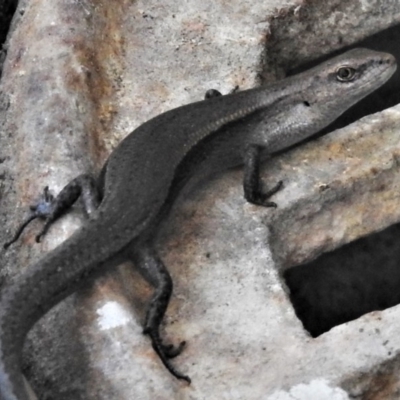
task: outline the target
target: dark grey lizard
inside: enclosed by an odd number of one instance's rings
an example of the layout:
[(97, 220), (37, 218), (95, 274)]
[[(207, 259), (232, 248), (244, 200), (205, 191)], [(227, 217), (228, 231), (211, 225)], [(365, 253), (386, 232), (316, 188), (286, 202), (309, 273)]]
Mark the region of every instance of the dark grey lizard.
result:
[(64, 188), (55, 200), (49, 198), (49, 209), (36, 208), (33, 215), (45, 217), (46, 221), (38, 240), (56, 219), (82, 195), (89, 215), (87, 223), (61, 245), (9, 281), (0, 296), (0, 400), (26, 400), (30, 399), (21, 370), (21, 352), (26, 335), (38, 319), (56, 304), (73, 292), (90, 276), (106, 267), (113, 266), (130, 259), (156, 288), (144, 321), (144, 333), (150, 337), (153, 347), (168, 370), (176, 377), (190, 382), (189, 377), (178, 372), (171, 364), (170, 359), (181, 352), (184, 342), (176, 347), (164, 345), (159, 334), (159, 327), (167, 308), (172, 291), (172, 280), (166, 268), (154, 250), (154, 244), (160, 223), (164, 220), (181, 189), (191, 180), (224, 170), (235, 165), (244, 164), (244, 196), (250, 203), (266, 206), (277, 206), (268, 198), (280, 188), (280, 182), (268, 191), (263, 191), (259, 173), (260, 160), (271, 154), (284, 149), (314, 134), (334, 120), (352, 105), (387, 81), (397, 67), (392, 55), (364, 49), (356, 49), (347, 52), (303, 73), (266, 86), (224, 96), (213, 96), (209, 99), (177, 108), (153, 118), (128, 135), (111, 154), (98, 179), (94, 179), (87, 175), (81, 175)]

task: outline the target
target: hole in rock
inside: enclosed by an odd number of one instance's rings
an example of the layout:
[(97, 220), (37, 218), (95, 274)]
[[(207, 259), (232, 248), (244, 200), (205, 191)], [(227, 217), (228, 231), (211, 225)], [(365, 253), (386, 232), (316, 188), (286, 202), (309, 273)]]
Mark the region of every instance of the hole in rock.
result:
[(283, 275), (286, 283), (290, 290), (290, 298), (297, 316), (302, 322), (305, 329), (314, 337), (326, 332), (335, 326), (355, 319), (371, 311), (382, 310), (400, 303), (400, 224), (396, 224), (382, 231), (357, 240), (328, 253), (322, 255), (309, 263), (293, 267), (285, 271)]
[(7, 35), (8, 34), (12, 18), (16, 10), (18, 2), (17, 0), (4, 0), (0, 2), (0, 77), (1, 75), (2, 69), (4, 61), (6, 54), (6, 49), (4, 45), (6, 41)]
[[(400, 303), (400, 224), (398, 224), (348, 244), (336, 250), (322, 255), (309, 263), (290, 268), (282, 274), (290, 291), (290, 297), (297, 315), (311, 335), (315, 337), (338, 325), (355, 319), (374, 310), (382, 310)], [(322, 58), (290, 70), (290, 60), (285, 58), (285, 53), (281, 47), (278, 31), (275, 47), (268, 48), (269, 57), (288, 72), (288, 76), (304, 71), (337, 54), (341, 53), (350, 48), (363, 47), (390, 53), (395, 56), (399, 65), (397, 70), (390, 80), (383, 86), (352, 107), (333, 123), (318, 134), (321, 135), (346, 126), (367, 115), (375, 113), (400, 103), (400, 24), (375, 34), (350, 47), (341, 49)]]

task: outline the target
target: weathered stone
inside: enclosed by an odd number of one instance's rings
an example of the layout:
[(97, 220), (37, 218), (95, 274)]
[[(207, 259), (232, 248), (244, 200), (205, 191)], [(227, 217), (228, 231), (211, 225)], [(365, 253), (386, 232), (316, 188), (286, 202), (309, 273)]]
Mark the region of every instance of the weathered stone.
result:
[(338, 132), (334, 132), (280, 157), (271, 173), (283, 180), (290, 173), (290, 180), (286, 185), (285, 190), (276, 195), (276, 200), (281, 206), (273, 215), (271, 225), (271, 243), (277, 258), (285, 268), (307, 261), (319, 254), (374, 231), (400, 221), (400, 210), (398, 206), (400, 199), (399, 185), (397, 177), (400, 172), (399, 162), (400, 152), (400, 107), (396, 106), (381, 113), (366, 117)]
[[(165, 336), (173, 341), (188, 340), (187, 350), (173, 362), (194, 379), (189, 387), (169, 376), (141, 332), (141, 322), (152, 290), (126, 265), (100, 278), (50, 312), (30, 335), (25, 354), (27, 373), (40, 398), (85, 399), (179, 398), (184, 399), (310, 399), (312, 393), (336, 399), (362, 395), (375, 392), (387, 382), (395, 387), (400, 341), (398, 308), (364, 316), (315, 339), (309, 337), (294, 314), (279, 273), (284, 268), (399, 220), (396, 187), (399, 107), (375, 115), (265, 164), (267, 182), (284, 178), (286, 188), (276, 196), (278, 210), (266, 210), (246, 204), (242, 197), (241, 170), (228, 173), (192, 194), (187, 194), (164, 230), (159, 247), (175, 281), (175, 290), (165, 323)], [(14, 229), (24, 210), (47, 184), (56, 192), (79, 172), (98, 169), (112, 148), (134, 127), (164, 110), (202, 98), (206, 90), (213, 87), (226, 93), (238, 85), (243, 89), (255, 85), (260, 71), (269, 78), (283, 73), (279, 66), (294, 66), (392, 25), (400, 20), (400, 6), (397, 2), (363, 1), (353, 1), (317, 2), (285, 1), (233, 1), (229, 3), (186, 1), (184, 9), (179, 2), (162, 2), (34, 0), (19, 3), (19, 22), (14, 24), (1, 86), (3, 126), (1, 133), (2, 186), (1, 190), (2, 241)], [(79, 224), (79, 212), (72, 212), (52, 228), (42, 245), (34, 245), (35, 224), (12, 249), (1, 257), (9, 275), (22, 269), (64, 240)]]

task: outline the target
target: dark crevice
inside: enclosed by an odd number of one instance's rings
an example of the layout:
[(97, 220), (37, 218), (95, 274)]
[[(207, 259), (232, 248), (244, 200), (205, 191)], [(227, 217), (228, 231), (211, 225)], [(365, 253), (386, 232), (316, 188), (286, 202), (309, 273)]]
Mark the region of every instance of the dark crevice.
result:
[(18, 4), (18, 0), (0, 0), (0, 78), (1, 76), (4, 62), (6, 55), (7, 50), (5, 44), (10, 27), (12, 19), (16, 10)]
[(355, 319), (371, 311), (382, 310), (400, 304), (400, 224), (396, 224), (382, 231), (357, 240), (333, 251), (322, 255), (309, 263), (291, 268), (284, 272), (284, 278), (290, 290), (290, 297), (297, 315), (302, 322), (305, 328), (314, 338), (335, 326)]
[[(297, 315), (306, 329), (314, 337), (328, 331), (335, 326), (355, 319), (371, 311), (382, 310), (400, 304), (400, 223), (384, 230), (348, 244), (332, 252), (324, 254), (310, 263), (293, 267), (284, 272), (283, 277), (290, 291), (290, 297)], [(363, 117), (400, 103), (400, 67), (387, 84), (354, 106), (333, 124), (320, 133), (320, 135), (345, 126)], [(352, 47), (363, 47), (392, 53), (400, 64), (400, 26), (395, 26), (366, 39)], [(298, 73), (344, 51), (342, 50), (294, 70), (290, 74)]]

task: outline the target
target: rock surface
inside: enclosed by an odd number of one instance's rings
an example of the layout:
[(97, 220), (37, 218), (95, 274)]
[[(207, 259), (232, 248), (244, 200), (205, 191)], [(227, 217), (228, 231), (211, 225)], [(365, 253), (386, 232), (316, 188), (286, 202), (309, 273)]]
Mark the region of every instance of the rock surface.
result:
[[(25, 348), (25, 372), (41, 399), (174, 399), (301, 399), (394, 398), (399, 385), (400, 316), (398, 307), (368, 314), (312, 340), (295, 315), (279, 272), (356, 238), (399, 221), (397, 182), (400, 128), (400, 108), (396, 106), (266, 163), (265, 175), (269, 182), (284, 178), (285, 190), (276, 195), (278, 210), (266, 210), (246, 204), (242, 196), (241, 171), (233, 171), (214, 180), (195, 193), (188, 194), (174, 212), (160, 239), (160, 251), (174, 278), (175, 288), (165, 325), (165, 336), (174, 342), (185, 338), (189, 347), (174, 363), (193, 378), (191, 387), (176, 381), (166, 372), (141, 332), (144, 310), (152, 291), (128, 264), (100, 278), (52, 310), (32, 332)], [(229, 3), (188, 0), (184, 6), (175, 2), (109, 1), (21, 0), (12, 30), (1, 86), (1, 195), (2, 241), (14, 230), (26, 207), (47, 184), (56, 192), (81, 171), (98, 170), (110, 151), (130, 131), (144, 121), (167, 109), (202, 98), (206, 90), (213, 87), (227, 93), (237, 85), (242, 89), (256, 85), (260, 78), (282, 77), (283, 71), (400, 22), (400, 6), (397, 2), (363, 1), (332, 1), (324, 7), (313, 1), (233, 1)], [(78, 207), (54, 226), (42, 245), (33, 244), (38, 225), (34, 223), (12, 250), (2, 254), (2, 273), (11, 275), (24, 268), (64, 240), (80, 223), (80, 211)]]

